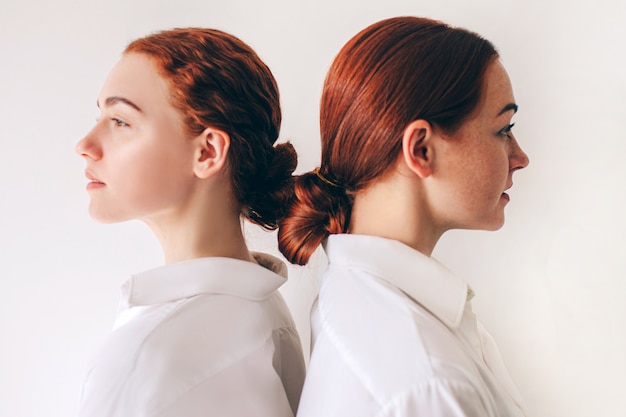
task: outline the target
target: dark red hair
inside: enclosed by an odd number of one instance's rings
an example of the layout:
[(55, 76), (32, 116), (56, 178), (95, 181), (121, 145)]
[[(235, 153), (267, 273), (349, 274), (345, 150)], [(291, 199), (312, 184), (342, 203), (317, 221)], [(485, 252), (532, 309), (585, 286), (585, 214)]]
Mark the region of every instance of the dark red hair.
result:
[(293, 189), (292, 173), (298, 163), (293, 145), (286, 143), (273, 146), (278, 137), (281, 121), (281, 112), (277, 84), (270, 70), (252, 49), (240, 39), (219, 30), (199, 28), (186, 28), (160, 32), (132, 41), (124, 52), (145, 54), (152, 58), (160, 70), (161, 74), (169, 83), (172, 103), (183, 115), (188, 130), (194, 134), (199, 134), (209, 126), (223, 130), (229, 135), (231, 140), (228, 157), (234, 192), (242, 208), (242, 216), (268, 229), (275, 229)]
[(329, 69), (323, 88), (320, 117), (322, 150), (319, 174), (313, 173), (304, 174), (296, 179), (295, 194), (290, 203), (289, 212), (279, 229), (279, 249), (291, 263), (305, 264), (318, 245), (330, 234), (345, 233), (348, 229), (354, 194), (384, 173), (396, 160), (401, 151), (403, 131), (413, 120), (422, 119), (451, 134), (468, 118), (481, 99), (485, 69), (498, 55), (492, 43), (471, 32), (428, 19), (413, 17), (398, 17), (378, 22), (361, 31), (342, 48)]

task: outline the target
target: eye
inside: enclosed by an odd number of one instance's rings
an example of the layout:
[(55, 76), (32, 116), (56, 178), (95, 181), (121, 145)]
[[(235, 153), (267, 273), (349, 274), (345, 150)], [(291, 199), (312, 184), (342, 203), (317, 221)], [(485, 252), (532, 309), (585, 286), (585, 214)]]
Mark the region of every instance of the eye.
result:
[(511, 123), (504, 128), (498, 132), (499, 135), (504, 136), (509, 139), (513, 138), (512, 137), (511, 133), (513, 126), (514, 128), (515, 123)]
[(129, 125), (129, 124), (120, 119), (115, 117), (111, 117), (110, 120), (118, 127), (128, 127)]

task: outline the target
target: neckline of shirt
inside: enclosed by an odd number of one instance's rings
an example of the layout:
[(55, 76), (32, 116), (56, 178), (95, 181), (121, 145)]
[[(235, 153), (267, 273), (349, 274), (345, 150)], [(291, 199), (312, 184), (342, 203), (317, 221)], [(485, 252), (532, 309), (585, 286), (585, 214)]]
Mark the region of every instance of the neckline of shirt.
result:
[(347, 234), (329, 235), (324, 244), (330, 267), (334, 265), (360, 269), (372, 274), (398, 288), (441, 320), (449, 327), (456, 328), (460, 324), (467, 301), (473, 294), (465, 281), (456, 275), (435, 259), (427, 256), (400, 242), (395, 240), (374, 236)]
[(259, 301), (267, 298), (287, 281), (287, 269), (285, 264), (277, 258), (268, 254), (252, 252), (253, 257), (257, 263), (231, 258), (221, 257), (209, 257), (193, 259), (166, 265), (133, 275), (121, 287), (122, 299), (126, 301), (129, 307), (143, 305), (150, 305), (170, 302), (202, 294), (219, 294), (236, 296), (252, 300)]

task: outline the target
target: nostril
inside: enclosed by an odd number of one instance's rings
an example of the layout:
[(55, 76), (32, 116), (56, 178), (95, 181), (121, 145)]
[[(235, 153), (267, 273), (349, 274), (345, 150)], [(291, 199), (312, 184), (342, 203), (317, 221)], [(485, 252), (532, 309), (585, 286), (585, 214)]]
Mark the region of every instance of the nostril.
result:
[(75, 151), (77, 155), (82, 156), (86, 156), (87, 154), (87, 150), (85, 140), (85, 138), (83, 138), (76, 143), (75, 147)]
[(75, 146), (75, 151), (78, 156), (95, 160), (99, 159), (101, 156), (101, 151), (96, 143), (92, 140), (86, 137), (77, 142)]
[(530, 162), (528, 155), (525, 152), (521, 151), (522, 155), (522, 160), (521, 164), (522, 168), (524, 168), (528, 166)]
[(518, 169), (520, 169), (524, 168), (528, 166), (530, 161), (528, 155), (520, 148), (522, 147), (517, 146), (511, 160), (512, 161), (514, 166)]
[(89, 158), (95, 160), (101, 159), (102, 153), (102, 145), (100, 135), (97, 130), (97, 124), (82, 138), (75, 144), (75, 151), (78, 156), (85, 158)]

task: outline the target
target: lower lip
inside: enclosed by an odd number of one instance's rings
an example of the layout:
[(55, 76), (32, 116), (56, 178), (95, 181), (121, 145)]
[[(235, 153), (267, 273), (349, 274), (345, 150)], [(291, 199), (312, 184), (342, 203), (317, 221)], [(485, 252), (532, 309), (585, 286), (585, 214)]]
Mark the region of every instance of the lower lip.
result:
[(105, 184), (100, 182), (89, 182), (87, 185), (86, 189), (89, 191), (89, 190), (93, 190), (101, 188), (105, 186)]
[(506, 193), (502, 193), (501, 198), (502, 198), (507, 201), (510, 201), (510, 198), (508, 194)]

